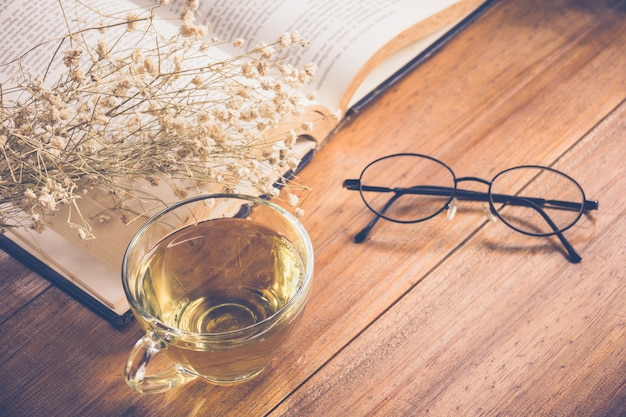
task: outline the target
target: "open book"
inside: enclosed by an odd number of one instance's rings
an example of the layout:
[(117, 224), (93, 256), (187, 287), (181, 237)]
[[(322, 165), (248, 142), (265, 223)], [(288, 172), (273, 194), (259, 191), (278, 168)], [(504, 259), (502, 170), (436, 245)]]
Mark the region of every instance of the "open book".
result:
[[(308, 104), (301, 121), (314, 120), (314, 129), (302, 135), (300, 155), (303, 165), (342, 122), (352, 117), (390, 85), (429, 56), (496, 0), (346, 0), (342, 2), (323, 0), (254, 0), (243, 2), (223, 0), (200, 0), (200, 19), (212, 22), (211, 33), (222, 39), (244, 38), (250, 44), (276, 39), (282, 32), (297, 31), (312, 44), (291, 59), (299, 66), (312, 61), (318, 68), (312, 87), (317, 93), (315, 101)], [(124, 251), (134, 233), (141, 225), (108, 224), (95, 232), (97, 239), (84, 241), (77, 238), (75, 231), (68, 231), (62, 221), (57, 224), (52, 223), (42, 234), (21, 229), (11, 229), (0, 235), (1, 247), (114, 323), (123, 325), (130, 317), (120, 278), (120, 268)], [(3, 39), (12, 39), (0, 48), (0, 62), (6, 62), (38, 42), (64, 33), (64, 20), (57, 1), (35, 0), (27, 2), (8, 2), (0, 7), (4, 22), (0, 29)], [(129, 9), (150, 5), (149, 0), (82, 0), (83, 4), (100, 10)], [(159, 24), (178, 30), (181, 5), (172, 0), (171, 4), (158, 9)], [(338, 111), (342, 114), (341, 118), (331, 117)], [(38, 57), (44, 66), (46, 57)]]

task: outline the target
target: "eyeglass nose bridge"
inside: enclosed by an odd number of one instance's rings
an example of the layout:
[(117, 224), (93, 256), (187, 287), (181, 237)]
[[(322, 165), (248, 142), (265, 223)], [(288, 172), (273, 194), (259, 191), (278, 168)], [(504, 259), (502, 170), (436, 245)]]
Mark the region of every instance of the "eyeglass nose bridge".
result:
[[(460, 190), (458, 187), (459, 183), (464, 182), (477, 182), (487, 186), (491, 187), (492, 182), (478, 177), (468, 176), (457, 178), (454, 175), (454, 181), (455, 185), (452, 198), (446, 207), (448, 220), (452, 220), (455, 216), (457, 209), (459, 199), (463, 200), (464, 199), (475, 201), (483, 201), (489, 204), (483, 208), (486, 216), (491, 222), (496, 223), (498, 220), (498, 215), (495, 208), (492, 203), (488, 193), (478, 191)], [(466, 198), (463, 198), (464, 194)]]
[(484, 184), (488, 186), (491, 186), (491, 181), (486, 180), (478, 177), (470, 176), (465, 177), (455, 178), (455, 182), (458, 186), (458, 183), (463, 182), (470, 182), (468, 181), (478, 182)]

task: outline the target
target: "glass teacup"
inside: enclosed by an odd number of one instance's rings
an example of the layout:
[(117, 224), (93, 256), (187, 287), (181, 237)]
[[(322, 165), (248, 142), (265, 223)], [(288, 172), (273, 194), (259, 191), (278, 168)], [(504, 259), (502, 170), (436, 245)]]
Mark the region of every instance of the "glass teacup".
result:
[[(181, 385), (199, 377), (216, 384), (234, 384), (248, 380), (259, 374), (269, 363), (293, 329), (304, 309), (310, 290), (313, 273), (313, 251), (311, 242), (300, 221), (281, 207), (264, 199), (250, 196), (227, 194), (213, 194), (185, 200), (157, 214), (142, 227), (131, 241), (124, 256), (122, 270), (123, 286), (133, 314), (146, 333), (137, 343), (130, 354), (125, 369), (126, 382), (136, 391), (146, 393), (162, 392)], [(169, 369), (150, 374), (147, 369), (154, 356), (163, 353), (173, 362)]]

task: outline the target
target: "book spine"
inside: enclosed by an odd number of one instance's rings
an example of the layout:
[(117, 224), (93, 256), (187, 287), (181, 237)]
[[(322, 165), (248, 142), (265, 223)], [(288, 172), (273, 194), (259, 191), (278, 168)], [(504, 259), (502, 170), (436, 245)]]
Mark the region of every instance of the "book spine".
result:
[(40, 275), (71, 297), (78, 301), (83, 305), (116, 327), (120, 327), (125, 325), (132, 321), (133, 316), (130, 310), (121, 315), (119, 315), (102, 304), (92, 296), (73, 283), (14, 242), (2, 233), (0, 233), (0, 248), (32, 270)]

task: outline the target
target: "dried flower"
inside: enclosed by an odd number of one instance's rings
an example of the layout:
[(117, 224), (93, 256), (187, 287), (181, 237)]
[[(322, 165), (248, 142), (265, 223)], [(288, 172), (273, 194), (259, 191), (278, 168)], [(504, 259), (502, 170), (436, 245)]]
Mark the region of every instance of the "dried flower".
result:
[(194, 11), (198, 9), (199, 5), (198, 0), (186, 0), (185, 5), (189, 10), (193, 10)]
[(73, 49), (65, 52), (64, 56), (63, 61), (66, 67), (73, 67), (78, 65), (79, 61), (80, 58), (82, 54), (82, 50), (78, 49)]
[(297, 195), (293, 194), (289, 193), (291, 194), (288, 194), (287, 199), (288, 204), (294, 207), (298, 205), (299, 201), (299, 199)]
[[(162, 201), (146, 187), (169, 185), (177, 199), (208, 190), (233, 192), (242, 190), (278, 197), (277, 180), (299, 162), (292, 152), (299, 131), (314, 129), (311, 124), (291, 126), (286, 134), (274, 130), (284, 118), (298, 114), (304, 95), (301, 91), (315, 73), (315, 66), (294, 67), (285, 63), (289, 47), (305, 44), (296, 33), (283, 34), (272, 43), (263, 43), (233, 59), (215, 62), (210, 51), (217, 41), (204, 39), (208, 26), (195, 23), (197, 0), (185, 0), (179, 33), (165, 40), (152, 20), (153, 11), (122, 16), (102, 15), (102, 26), (90, 29), (99, 37), (92, 45), (81, 35), (90, 30), (81, 26), (63, 38), (71, 48), (57, 58), (65, 72), (58, 81), (44, 80), (45, 75), (30, 74), (25, 67), (13, 75), (14, 84), (2, 82), (0, 140), (0, 228), (27, 227), (37, 231), (44, 230), (46, 217), (65, 205), (72, 208), (68, 223), (83, 240), (93, 238), (90, 221), (106, 225), (114, 214), (125, 222), (143, 214), (132, 210), (131, 200), (154, 203)], [(103, 190), (111, 207), (100, 213), (81, 213), (81, 202), (95, 190)], [(126, 23), (121, 35), (103, 29)], [(287, 191), (288, 203), (295, 207), (300, 199)], [(244, 39), (236, 39), (232, 44), (241, 48)], [(107, 18), (117, 23), (107, 26)]]
[(129, 31), (133, 31), (137, 29), (138, 27), (138, 17), (136, 14), (132, 13), (127, 16), (127, 28)]
[(80, 67), (73, 69), (69, 74), (70, 79), (75, 82), (80, 83), (85, 80), (85, 74), (84, 72)]
[(97, 44), (96, 51), (97, 54), (100, 60), (109, 58), (109, 47), (107, 41), (104, 39), (100, 39)]

